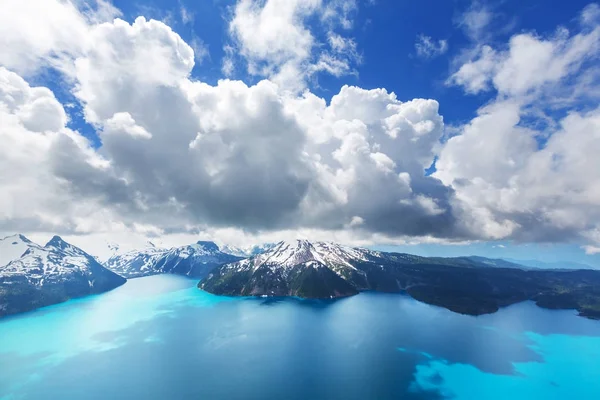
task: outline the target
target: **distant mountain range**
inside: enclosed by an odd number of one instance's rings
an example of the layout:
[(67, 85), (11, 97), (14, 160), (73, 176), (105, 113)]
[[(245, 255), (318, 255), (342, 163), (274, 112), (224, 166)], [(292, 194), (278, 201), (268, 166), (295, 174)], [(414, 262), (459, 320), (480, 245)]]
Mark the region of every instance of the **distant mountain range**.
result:
[(260, 254), (271, 249), (277, 245), (276, 243), (265, 243), (265, 244), (246, 246), (240, 247), (226, 244), (220, 247), (222, 252), (237, 256), (244, 258), (250, 257), (255, 255)]
[[(382, 268), (390, 263), (406, 265), (438, 265), (468, 268), (502, 268), (527, 269), (521, 265), (500, 259), (491, 259), (475, 256), (447, 258), (439, 257), (425, 257), (403, 253), (388, 253), (359, 248), (354, 248), (328, 242), (310, 242), (306, 240), (298, 240), (289, 242), (283, 241), (256, 255), (238, 262), (224, 265), (211, 273), (207, 279), (201, 283), (200, 288), (222, 294), (239, 295), (258, 295), (316, 297), (336, 297), (355, 294), (360, 290), (373, 289), (367, 282), (367, 273), (355, 267), (362, 263), (380, 263)], [(315, 281), (321, 282), (316, 286)]]
[[(91, 255), (55, 236), (44, 247), (34, 243), (22, 235), (13, 235), (0, 240), (0, 316), (31, 310), (36, 308), (61, 302), (73, 298), (103, 292), (114, 288), (126, 282), (126, 278), (132, 278), (164, 273), (177, 274), (199, 279), (204, 277), (214, 268), (225, 263), (231, 263), (243, 258), (220, 251), (218, 246), (212, 242), (200, 241), (190, 245), (167, 249), (155, 247), (151, 242), (145, 248), (113, 256), (103, 266)], [(256, 253), (262, 248), (258, 246), (251, 250)], [(118, 245), (113, 245), (114, 250), (118, 250)]]
[(13, 235), (0, 240), (0, 316), (31, 310), (40, 307), (61, 302), (76, 297), (99, 293), (115, 288), (125, 283), (126, 279), (100, 265), (95, 258), (80, 249), (65, 242), (60, 237), (54, 236), (44, 247), (34, 243), (22, 235)]
[(497, 311), (500, 307), (527, 300), (533, 300), (541, 307), (561, 309), (577, 309), (581, 315), (593, 318), (600, 318), (600, 271), (588, 270), (533, 270), (505, 260), (494, 260), (481, 257), (458, 257), (454, 258), (424, 257), (401, 253), (388, 253), (348, 247), (332, 243), (299, 240), (288, 242), (281, 242), (269, 251), (234, 263), (226, 264), (216, 268), (198, 284), (199, 288), (215, 294), (245, 296), (295, 296), (309, 298), (333, 298), (353, 295), (361, 291), (404, 292), (419, 300), (465, 314), (478, 315)]
[(138, 250), (134, 250), (121, 254), (115, 254), (102, 264), (107, 268), (116, 273), (127, 278), (139, 277), (158, 273), (155, 269), (156, 261), (163, 257), (168, 250), (163, 248), (156, 247), (153, 243), (148, 242), (146, 247)]
[(243, 258), (242, 257), (222, 252), (215, 243), (206, 241), (199, 241), (193, 244), (169, 249), (158, 248), (151, 243), (144, 249), (131, 251), (124, 254), (111, 257), (103, 266), (127, 278), (132, 278), (163, 273), (170, 273), (188, 276), (194, 278), (201, 278), (205, 276), (216, 266), (237, 261)]
[(560, 269), (564, 270), (583, 269), (595, 269), (587, 264), (569, 261), (565, 261), (545, 262), (537, 260), (525, 260), (517, 259), (505, 258), (505, 260), (514, 263), (519, 264), (525, 267), (531, 268), (544, 269)]
[(218, 246), (214, 242), (200, 241), (190, 245), (164, 249), (150, 243), (144, 248), (113, 256), (102, 265), (91, 255), (55, 236), (43, 247), (20, 235), (14, 235), (0, 240), (0, 316), (25, 311), (77, 297), (109, 290), (123, 284), (126, 279), (164, 273), (178, 274), (201, 280), (197, 286), (214, 294), (245, 296), (295, 296), (307, 298), (335, 298), (353, 295), (365, 290), (406, 293), (418, 300), (447, 308), (453, 311), (474, 315), (494, 312), (500, 307), (524, 300), (532, 300), (542, 307), (578, 309), (582, 316), (600, 318), (600, 271), (555, 269), (540, 270), (508, 260), (472, 256), (462, 257), (424, 257), (403, 253), (392, 253), (345, 246), (334, 243), (299, 240), (241, 248)]

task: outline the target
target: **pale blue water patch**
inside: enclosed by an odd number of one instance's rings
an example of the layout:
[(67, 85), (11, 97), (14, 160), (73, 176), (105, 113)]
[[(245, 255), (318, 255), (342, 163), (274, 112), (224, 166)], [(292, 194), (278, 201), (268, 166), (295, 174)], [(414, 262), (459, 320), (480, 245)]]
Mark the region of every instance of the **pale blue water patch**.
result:
[(45, 352), (49, 352), (49, 358), (56, 359), (67, 357), (82, 351), (93, 350), (105, 350), (123, 345), (117, 341), (96, 340), (96, 335), (102, 333), (123, 330), (141, 321), (151, 320), (161, 315), (168, 316), (183, 306), (209, 307), (219, 302), (231, 300), (231, 298), (212, 295), (196, 288), (196, 281), (174, 276), (168, 275), (129, 280), (126, 285), (104, 294), (76, 299), (28, 313), (3, 319), (0, 324), (0, 353), (15, 352), (23, 355)]
[[(10, 360), (15, 357), (31, 357), (29, 365), (33, 370), (30, 375), (16, 380), (2, 379), (12, 374), (0, 374), (0, 388), (18, 389), (28, 382), (41, 380), (44, 375), (44, 369), (84, 352), (95, 351), (105, 351), (126, 345), (127, 341), (123, 336), (115, 335), (109, 339), (110, 333), (124, 330), (142, 321), (148, 321), (161, 315), (167, 317), (180, 307), (188, 306), (209, 307), (219, 302), (228, 301), (227, 297), (215, 296), (196, 289), (196, 281), (174, 276), (158, 276), (128, 281), (126, 285), (107, 293), (73, 300), (20, 315), (8, 317), (0, 320), (0, 353), (2, 360), (0, 364), (2, 370), (15, 369), (16, 365), (11, 365)], [(158, 336), (151, 334), (145, 337), (136, 338), (148, 343), (162, 340)], [(20, 398), (16, 392), (7, 398)]]
[(600, 386), (600, 322), (577, 317), (574, 312), (542, 310), (531, 303), (518, 304), (491, 315), (476, 317), (464, 316), (418, 302), (404, 295), (368, 293), (333, 301), (233, 298), (216, 296), (197, 290), (196, 281), (174, 276), (165, 275), (130, 280), (123, 286), (105, 294), (72, 301), (33, 312), (0, 320), (0, 399), (161, 399), (190, 398), (214, 400), (257, 399), (315, 400), (324, 399), (495, 399), (499, 398), (556, 399), (597, 399)]
[(468, 364), (451, 364), (444, 360), (436, 360), (416, 366), (415, 381), (411, 387), (412, 391), (436, 390), (446, 397), (458, 400), (499, 399), (525, 400), (536, 399), (600, 399), (600, 337), (581, 337), (575, 338), (565, 335), (553, 335), (545, 336), (527, 332), (527, 336), (535, 343), (529, 346), (543, 356), (543, 361), (514, 363), (515, 373), (508, 375), (486, 373)]

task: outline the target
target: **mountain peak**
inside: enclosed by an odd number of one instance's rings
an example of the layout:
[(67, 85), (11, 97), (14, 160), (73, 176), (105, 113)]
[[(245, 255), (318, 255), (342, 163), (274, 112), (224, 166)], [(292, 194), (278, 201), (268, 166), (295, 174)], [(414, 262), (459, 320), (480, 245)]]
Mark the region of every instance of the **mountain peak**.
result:
[(325, 264), (324, 260), (330, 258), (331, 249), (323, 248), (321, 242), (312, 243), (308, 240), (304, 239), (294, 239), (280, 242), (273, 248), (260, 255), (256, 256), (261, 260), (270, 264), (274, 263), (282, 266), (289, 267), (302, 263), (310, 261), (317, 261)]
[(2, 241), (10, 242), (14, 244), (14, 242), (16, 242), (33, 243), (27, 237), (22, 234), (14, 234), (0, 239)]
[(295, 240), (281, 241), (273, 248), (251, 258), (252, 262), (256, 265), (264, 263), (277, 265), (284, 268), (290, 268), (298, 264), (310, 261), (316, 261), (335, 268), (346, 268), (355, 269), (353, 264), (358, 261), (364, 261), (372, 257), (377, 256), (377, 252), (374, 252), (367, 249), (348, 247), (335, 243), (318, 241), (312, 242), (305, 239), (297, 239)]
[(222, 244), (219, 248), (221, 252), (245, 258), (255, 256), (266, 252), (271, 250), (279, 245), (279, 243), (272, 242), (274, 243), (267, 243), (257, 244), (245, 246), (237, 246), (225, 244)]
[(213, 241), (199, 241), (188, 245), (170, 248), (150, 247), (140, 250), (133, 251), (112, 257), (105, 263), (106, 267), (127, 278), (143, 276), (161, 273), (170, 273), (184, 275), (191, 277), (203, 277), (214, 268), (219, 265), (238, 261), (242, 258), (221, 252), (219, 248)]
[(295, 239), (293, 240), (284, 240), (279, 242), (271, 249), (266, 252), (272, 251), (279, 252), (284, 251), (289, 253), (291, 252), (296, 253), (309, 251), (310, 249), (314, 249), (314, 244), (308, 240), (304, 239)]
[(206, 250), (208, 251), (212, 251), (216, 252), (219, 251), (219, 248), (217, 244), (211, 241), (197, 241), (197, 243), (196, 244), (202, 247)]
[(30, 240), (25, 236), (21, 234), (17, 234), (19, 235), (16, 235), (20, 240), (26, 243), (32, 243), (31, 240)]
[(12, 261), (17, 259), (23, 255), (29, 249), (33, 247), (37, 247), (37, 245), (21, 234), (13, 234), (15, 235), (8, 236), (0, 240), (0, 267), (6, 265)]
[(284, 240), (265, 252), (237, 262), (223, 265), (210, 274), (199, 286), (204, 289), (216, 293), (252, 295), (298, 295), (302, 297), (331, 298), (356, 294), (358, 290), (344, 279), (358, 275), (364, 276), (353, 265), (365, 261), (371, 253), (367, 250), (351, 248), (326, 242), (312, 242), (305, 239)]
[(53, 247), (59, 249), (64, 249), (71, 245), (70, 244), (63, 240), (60, 236), (56, 235), (55, 235), (46, 243), (45, 247)]
[(2, 289), (3, 295), (8, 294), (3, 300), (0, 310), (0, 316), (19, 311), (27, 311), (38, 307), (52, 304), (76, 297), (103, 292), (114, 288), (124, 283), (125, 279), (101, 266), (95, 259), (82, 250), (63, 241), (59, 236), (55, 236), (43, 247), (31, 242), (27, 239), (16, 236), (9, 241), (4, 240), (0, 241), (0, 282), (7, 287)]
[(310, 241), (306, 239), (294, 239), (292, 240), (283, 240), (277, 243), (279, 245), (289, 245), (296, 246), (296, 245), (300, 246), (304, 246), (312, 244), (311, 241)]

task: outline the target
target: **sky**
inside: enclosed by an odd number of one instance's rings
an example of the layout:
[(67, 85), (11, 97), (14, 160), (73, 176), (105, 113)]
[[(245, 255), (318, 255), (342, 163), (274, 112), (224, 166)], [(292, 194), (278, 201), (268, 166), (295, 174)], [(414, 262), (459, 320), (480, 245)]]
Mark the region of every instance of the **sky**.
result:
[(574, 261), (600, 268), (600, 5), (587, 1), (524, 1), (246, 0), (212, 1), (0, 0), (0, 233), (0, 237), (18, 232), (40, 242), (56, 234), (102, 258), (116, 242), (123, 250), (143, 246), (148, 239), (168, 247), (204, 239), (238, 246), (300, 237), (431, 255), (477, 255), (550, 261)]

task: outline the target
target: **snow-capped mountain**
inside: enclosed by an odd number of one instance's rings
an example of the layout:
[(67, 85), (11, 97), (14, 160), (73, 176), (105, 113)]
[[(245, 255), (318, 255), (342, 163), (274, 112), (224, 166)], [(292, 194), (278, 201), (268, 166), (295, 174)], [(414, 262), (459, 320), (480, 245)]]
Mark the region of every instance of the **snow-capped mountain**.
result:
[(225, 253), (245, 258), (251, 257), (259, 254), (263, 253), (272, 249), (278, 245), (278, 243), (264, 243), (264, 244), (248, 246), (234, 246), (226, 244), (220, 247), (221, 251)]
[(146, 248), (111, 257), (104, 265), (108, 268), (126, 277), (131, 278), (164, 273), (178, 274), (196, 278), (202, 278), (215, 267), (223, 264), (238, 261), (241, 257), (222, 252), (215, 243), (206, 241), (199, 241), (193, 244), (169, 249), (158, 248), (152, 245)]
[(600, 293), (596, 290), (600, 284), (600, 272), (581, 270), (574, 271), (528, 270), (517, 264), (480, 257), (424, 257), (401, 253), (389, 253), (342, 246), (334, 243), (298, 240), (289, 242), (280, 242), (271, 250), (247, 259), (215, 268), (197, 287), (215, 294), (239, 296), (296, 296), (306, 298), (330, 298), (354, 295), (363, 290), (398, 293), (403, 292), (418, 300), (465, 314), (476, 315), (495, 312), (501, 307), (521, 301), (532, 300), (543, 307), (552, 308), (575, 308), (583, 315), (593, 318), (600, 318), (596, 305), (600, 300)]
[[(0, 266), (0, 315), (24, 311), (64, 301), (70, 298), (104, 292), (125, 283), (126, 279), (108, 270), (98, 263), (91, 255), (55, 236), (43, 247), (32, 242), (22, 235), (16, 235), (0, 240), (0, 254), (2, 261), (11, 259), (7, 264)], [(15, 257), (23, 249), (23, 254)]]
[[(333, 243), (298, 240), (278, 243), (269, 250), (246, 259), (222, 252), (214, 242), (198, 242), (191, 245), (163, 250), (150, 244), (144, 250), (113, 257), (110, 261), (112, 268), (130, 276), (171, 273), (203, 278), (197, 286), (214, 294), (253, 296), (295, 296), (309, 298), (329, 298), (349, 296), (364, 290), (384, 292), (403, 292), (418, 300), (462, 313), (476, 315), (494, 312), (503, 307), (520, 301), (531, 300), (543, 307), (555, 309), (577, 309), (581, 315), (599, 320), (600, 288), (600, 272), (589, 270), (542, 270), (524, 269), (520, 264), (474, 256), (449, 258), (439, 257), (425, 257), (401, 253), (389, 253), (345, 246)], [(44, 247), (32, 242), (21, 234), (0, 239), (0, 316), (30, 310), (81, 296), (104, 292), (125, 283), (126, 279), (103, 267), (91, 255), (55, 236)]]
[(157, 273), (154, 268), (158, 260), (166, 254), (171, 249), (167, 249), (156, 247), (153, 243), (149, 242), (145, 248), (138, 250), (134, 250), (121, 254), (117, 254), (109, 258), (104, 264), (106, 268), (118, 274), (127, 278), (131, 278), (152, 275)]
[(216, 268), (198, 287), (217, 294), (266, 295), (280, 296), (291, 295), (306, 297), (337, 297), (355, 294), (365, 286), (366, 274), (355, 266), (361, 263), (367, 263), (382, 258), (381, 253), (374, 251), (349, 247), (327, 242), (312, 242), (305, 240), (281, 241), (270, 250), (247, 259)]
[(261, 266), (268, 266), (272, 269), (282, 269), (284, 272), (297, 265), (311, 261), (324, 265), (335, 270), (340, 270), (348, 269), (355, 270), (352, 262), (361, 261), (367, 261), (371, 257), (380, 255), (380, 253), (365, 249), (354, 248), (328, 242), (310, 242), (307, 240), (296, 240), (294, 241), (283, 241), (278, 243), (270, 250), (245, 260), (240, 261), (237, 265), (243, 268), (247, 266), (255, 270)]
[(12, 261), (17, 259), (21, 257), (30, 247), (39, 247), (38, 245), (32, 242), (22, 234), (16, 234), (0, 239), (0, 268), (6, 265)]
[[(360, 248), (355, 248), (329, 242), (311, 242), (306, 240), (282, 241), (271, 249), (261, 254), (230, 264), (224, 265), (212, 271), (199, 287), (212, 293), (232, 295), (265, 295), (282, 296), (291, 295), (303, 297), (337, 297), (355, 294), (361, 290), (375, 290), (396, 292), (406, 290), (418, 284), (432, 267), (464, 268), (490, 268), (491, 260), (481, 257), (457, 257), (453, 258), (433, 257), (424, 257), (402, 253), (389, 253)], [(493, 266), (518, 269), (520, 265), (506, 263)]]

